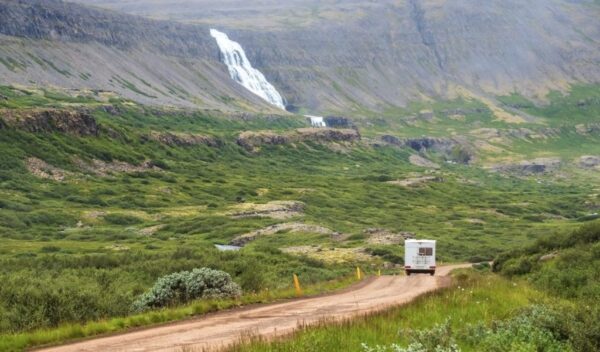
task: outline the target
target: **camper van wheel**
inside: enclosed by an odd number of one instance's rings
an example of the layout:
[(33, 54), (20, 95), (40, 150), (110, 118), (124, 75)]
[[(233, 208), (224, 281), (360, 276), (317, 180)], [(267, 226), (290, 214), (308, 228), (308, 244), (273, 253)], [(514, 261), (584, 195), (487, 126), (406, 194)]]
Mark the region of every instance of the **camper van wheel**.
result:
[(434, 276), (435, 272), (433, 271), (429, 273), (431, 274), (429, 275)]
[(408, 276), (412, 275), (410, 274), (412, 273), (407, 271), (406, 274)]

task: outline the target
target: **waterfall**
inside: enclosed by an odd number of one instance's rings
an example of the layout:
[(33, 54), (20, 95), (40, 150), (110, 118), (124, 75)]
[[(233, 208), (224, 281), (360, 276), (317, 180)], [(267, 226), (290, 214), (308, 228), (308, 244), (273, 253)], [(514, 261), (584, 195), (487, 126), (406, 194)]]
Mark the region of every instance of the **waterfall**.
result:
[(231, 78), (253, 93), (257, 95), (271, 104), (285, 110), (285, 105), (282, 97), (272, 84), (268, 82), (263, 74), (258, 70), (253, 68), (246, 55), (244, 50), (240, 44), (234, 41), (230, 40), (227, 34), (211, 28), (210, 34), (216, 41), (221, 52), (223, 61), (228, 68)]
[(314, 127), (326, 127), (326, 124), (323, 117), (319, 116), (307, 115), (303, 115), (308, 118), (309, 118), (311, 126)]

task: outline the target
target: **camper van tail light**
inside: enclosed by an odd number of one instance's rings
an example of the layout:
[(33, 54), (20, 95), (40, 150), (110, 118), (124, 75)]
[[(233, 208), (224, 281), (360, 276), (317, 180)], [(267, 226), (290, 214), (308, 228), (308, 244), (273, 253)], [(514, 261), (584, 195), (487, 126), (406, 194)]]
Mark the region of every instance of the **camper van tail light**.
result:
[(405, 266), (406, 269), (410, 269), (412, 267), (410, 266)]
[(428, 268), (433, 269), (437, 268), (435, 267), (437, 266), (431, 266)]

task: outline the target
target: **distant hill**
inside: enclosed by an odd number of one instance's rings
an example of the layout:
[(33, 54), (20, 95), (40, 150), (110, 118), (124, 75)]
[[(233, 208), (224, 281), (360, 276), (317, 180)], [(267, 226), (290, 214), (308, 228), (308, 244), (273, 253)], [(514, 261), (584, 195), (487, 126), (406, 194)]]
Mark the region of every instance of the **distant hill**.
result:
[(25, 1), (1, 0), (0, 8), (0, 81), (4, 84), (36, 85), (40, 87), (56, 87), (95, 90), (100, 96), (107, 90), (146, 104), (229, 109), (239, 109), (238, 100), (244, 110), (270, 110), (267, 104), (233, 82), (220, 62), (218, 47), (209, 35), (209, 27), (146, 19), (139, 17), (55, 0)]
[[(177, 20), (188, 24), (145, 19), (54, 1), (27, 1), (1, 0), (3, 17), (0, 32), (10, 36), (2, 38), (0, 53), (7, 65), (0, 65), (3, 82), (33, 83), (72, 87), (93, 87), (117, 91), (144, 103), (168, 103), (177, 105), (245, 109), (255, 106), (257, 99), (230, 82), (224, 67), (218, 63), (218, 50), (208, 34), (208, 27), (216, 27), (244, 46), (249, 58), (293, 105), (316, 113), (343, 112), (356, 115), (392, 109), (414, 100), (458, 96), (492, 96), (518, 92), (539, 102), (551, 89), (566, 90), (570, 84), (600, 82), (600, 6), (591, 1), (535, 0), (525, 3), (514, 0), (495, 0), (484, 3), (473, 0), (441, 1), (278, 1), (271, 0), (249, 5), (246, 1), (183, 0), (176, 3), (158, 0), (79, 0), (83, 3), (155, 18)], [(29, 54), (53, 62), (57, 68), (36, 64)], [(84, 79), (89, 73), (94, 79)]]

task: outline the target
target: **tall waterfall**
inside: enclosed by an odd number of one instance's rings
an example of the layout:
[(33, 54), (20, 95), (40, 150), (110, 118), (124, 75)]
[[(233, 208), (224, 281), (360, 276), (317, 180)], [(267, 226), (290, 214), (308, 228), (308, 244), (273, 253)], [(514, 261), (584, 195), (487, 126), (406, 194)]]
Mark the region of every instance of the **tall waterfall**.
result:
[(234, 41), (230, 40), (227, 34), (211, 28), (210, 34), (216, 41), (222, 55), (223, 61), (228, 68), (231, 78), (253, 93), (259, 96), (271, 104), (285, 110), (284, 102), (282, 97), (272, 84), (268, 82), (263, 74), (252, 66), (246, 55), (244, 50), (240, 44)]

